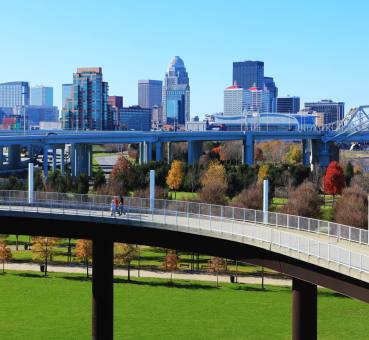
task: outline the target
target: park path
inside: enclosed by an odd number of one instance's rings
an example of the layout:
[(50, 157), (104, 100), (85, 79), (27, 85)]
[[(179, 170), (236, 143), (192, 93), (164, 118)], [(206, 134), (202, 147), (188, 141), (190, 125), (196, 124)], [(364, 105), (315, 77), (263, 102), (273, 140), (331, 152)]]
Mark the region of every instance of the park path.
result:
[[(205, 273), (195, 273), (173, 272), (173, 279), (180, 280), (207, 281), (212, 282), (216, 282), (216, 277), (217, 276)], [(131, 270), (131, 277), (138, 277), (153, 278), (170, 279), (170, 272), (141, 270), (133, 269), (135, 270)], [(86, 268), (78, 265), (62, 266), (52, 265), (48, 265), (48, 272), (67, 273), (71, 273), (86, 274)], [(5, 265), (5, 270), (30, 271), (40, 271), (40, 267), (39, 264), (31, 263), (9, 263)], [(272, 278), (265, 276), (264, 279), (264, 284), (279, 286), (291, 286), (291, 280), (287, 279), (282, 279)], [(238, 276), (238, 283), (251, 284), (261, 284), (261, 277), (243, 276)], [(123, 269), (114, 269), (114, 276), (127, 276), (127, 270)], [(230, 275), (219, 275), (219, 282), (230, 282)], [(92, 268), (88, 271), (92, 272)]]

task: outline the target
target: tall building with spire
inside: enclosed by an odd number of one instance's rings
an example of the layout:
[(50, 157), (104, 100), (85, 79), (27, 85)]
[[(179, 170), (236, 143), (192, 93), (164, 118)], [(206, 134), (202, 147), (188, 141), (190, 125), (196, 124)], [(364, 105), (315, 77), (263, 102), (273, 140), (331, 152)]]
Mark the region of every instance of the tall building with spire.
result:
[(162, 96), (163, 113), (167, 124), (174, 125), (183, 125), (190, 120), (190, 93), (189, 78), (183, 60), (176, 55), (169, 64), (168, 71), (165, 76), (163, 87)]

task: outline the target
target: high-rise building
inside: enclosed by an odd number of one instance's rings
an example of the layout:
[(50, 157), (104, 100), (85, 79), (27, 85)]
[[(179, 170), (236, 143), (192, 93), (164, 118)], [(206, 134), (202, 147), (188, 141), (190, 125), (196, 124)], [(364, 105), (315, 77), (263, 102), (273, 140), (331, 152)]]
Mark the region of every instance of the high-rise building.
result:
[(29, 105), (30, 101), (30, 93), (29, 82), (18, 81), (16, 82), (9, 82), (0, 84), (0, 107), (7, 107), (9, 108), (17, 106), (22, 106)]
[(278, 89), (275, 84), (273, 77), (264, 77), (264, 90), (266, 89), (269, 93), (269, 104), (268, 111), (271, 112), (276, 112), (277, 110), (277, 105)]
[(236, 82), (241, 87), (245, 89), (249, 89), (255, 85), (259, 90), (264, 90), (264, 62), (258, 61), (243, 61), (241, 62), (233, 62), (233, 83)]
[(169, 65), (168, 71), (165, 76), (163, 87), (162, 100), (163, 112), (167, 124), (174, 125), (184, 125), (186, 121), (190, 120), (190, 93), (189, 78), (183, 61), (179, 56), (175, 56)]
[(73, 84), (62, 84), (62, 107), (63, 109), (66, 105), (66, 102), (68, 98), (70, 99), (72, 98), (72, 94)]
[(51, 87), (46, 87), (42, 85), (37, 86), (31, 87), (30, 92), (30, 104), (36, 106), (43, 106), (52, 107), (53, 105), (53, 88)]
[(327, 124), (335, 122), (343, 119), (344, 115), (344, 102), (333, 102), (335, 101), (325, 99), (318, 102), (309, 102), (304, 104), (305, 109), (308, 109), (322, 114), (321, 117), (322, 124)]
[(246, 93), (244, 89), (237, 85), (235, 81), (234, 85), (227, 87), (224, 91), (224, 115), (230, 116), (233, 115), (240, 115), (244, 113), (245, 107)]
[(269, 111), (270, 99), (270, 93), (267, 91), (258, 89), (255, 85), (246, 90), (245, 91), (245, 110), (249, 113), (260, 113), (267, 112)]
[(73, 74), (72, 101), (72, 109), (64, 112), (67, 117), (63, 117), (64, 128), (70, 129), (89, 130), (97, 130), (112, 129), (112, 123), (109, 119), (108, 94), (108, 83), (103, 81), (103, 75), (101, 66), (94, 68), (78, 68), (76, 73)]
[(152, 127), (155, 129), (159, 128), (163, 122), (163, 116), (162, 107), (160, 106), (156, 106), (156, 105), (152, 107), (151, 119)]
[(128, 107), (125, 107), (120, 110), (120, 129), (125, 130), (150, 131), (151, 127), (151, 109), (147, 108), (142, 108), (139, 106), (132, 106)]
[(294, 96), (288, 96), (284, 97), (278, 97), (277, 100), (277, 112), (282, 113), (294, 113), (294, 114), (300, 111), (300, 97)]
[(108, 121), (112, 121), (112, 129), (115, 130), (120, 130), (120, 111), (123, 107), (123, 96), (109, 96), (108, 98), (109, 110), (108, 117), (109, 115)]
[(152, 108), (155, 106), (161, 106), (162, 102), (162, 85), (163, 87), (162, 81), (158, 80), (146, 80), (138, 80), (138, 105), (144, 108)]

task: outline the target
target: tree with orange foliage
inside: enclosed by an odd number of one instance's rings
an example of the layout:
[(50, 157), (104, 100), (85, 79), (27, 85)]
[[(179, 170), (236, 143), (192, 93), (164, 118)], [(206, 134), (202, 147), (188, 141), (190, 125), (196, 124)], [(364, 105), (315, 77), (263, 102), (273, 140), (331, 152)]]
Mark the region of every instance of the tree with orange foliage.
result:
[(225, 259), (218, 257), (212, 257), (209, 261), (209, 270), (215, 273), (216, 274), (217, 282), (217, 289), (219, 286), (219, 272), (225, 271), (226, 267), (226, 263)]
[(341, 194), (343, 189), (345, 185), (345, 179), (344, 172), (342, 168), (337, 161), (331, 161), (326, 171), (326, 173), (324, 179), (324, 193), (327, 194), (333, 195), (337, 195)]
[(201, 180), (202, 187), (198, 194), (198, 196), (201, 202), (212, 204), (225, 204), (226, 200), (227, 180), (224, 166), (218, 162), (211, 162), (206, 172), (202, 175)]
[(171, 272), (171, 284), (173, 281), (172, 277), (173, 271), (178, 269), (179, 259), (179, 257), (177, 253), (173, 250), (168, 250), (163, 262), (162, 267)]
[(111, 194), (115, 194), (115, 195), (130, 191), (133, 183), (135, 182), (135, 173), (131, 162), (125, 157), (122, 154), (117, 160), (116, 164), (113, 166), (112, 171), (109, 178), (109, 183), (111, 190)]
[(44, 274), (45, 278), (47, 276), (48, 262), (52, 260), (53, 252), (54, 254), (54, 249), (57, 244), (59, 240), (58, 238), (49, 237), (45, 237), (39, 236), (41, 237), (34, 237), (33, 240), (32, 250), (33, 254), (33, 260), (39, 261), (44, 264)]
[(175, 196), (175, 200), (176, 198), (176, 192), (181, 186), (183, 182), (184, 176), (183, 168), (183, 164), (181, 161), (175, 160), (172, 163), (166, 179), (166, 182), (168, 186), (171, 190), (174, 190)]
[(5, 271), (5, 267), (4, 269), (5, 262), (7, 262), (12, 258), (12, 254), (11, 250), (7, 245), (4, 239), (3, 241), (0, 241), (0, 260), (2, 263), (2, 272), (4, 275)]
[(89, 262), (92, 258), (92, 241), (90, 240), (79, 239), (77, 242), (76, 247), (76, 257), (80, 260), (86, 263), (86, 271), (87, 279), (89, 276)]

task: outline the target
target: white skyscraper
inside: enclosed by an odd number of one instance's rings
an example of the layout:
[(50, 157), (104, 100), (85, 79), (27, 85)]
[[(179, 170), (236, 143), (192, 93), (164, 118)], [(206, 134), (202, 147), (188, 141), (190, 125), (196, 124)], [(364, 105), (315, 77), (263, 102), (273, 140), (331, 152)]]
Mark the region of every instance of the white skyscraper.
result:
[(224, 91), (224, 115), (230, 116), (231, 115), (240, 115), (244, 112), (245, 106), (245, 93), (244, 89), (239, 86), (238, 86), (235, 81), (234, 85), (227, 87)]

